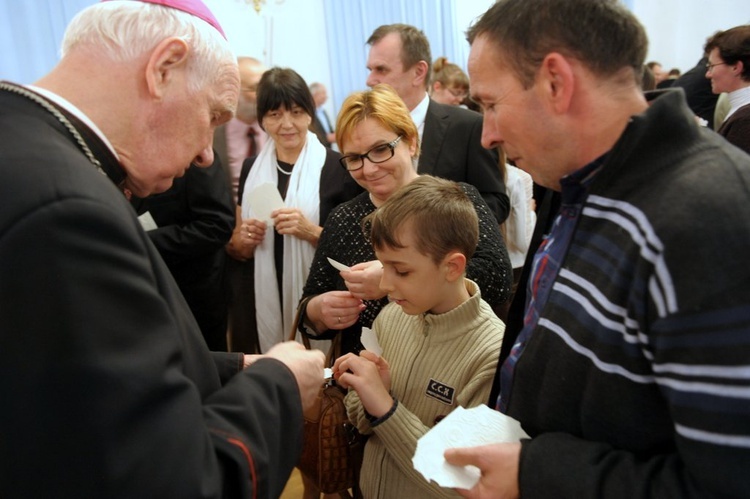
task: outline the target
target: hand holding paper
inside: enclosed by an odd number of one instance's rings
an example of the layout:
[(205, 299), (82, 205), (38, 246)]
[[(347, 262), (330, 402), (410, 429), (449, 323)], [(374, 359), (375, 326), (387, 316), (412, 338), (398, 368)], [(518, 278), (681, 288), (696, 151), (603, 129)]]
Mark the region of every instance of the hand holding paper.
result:
[(351, 268), (337, 261), (327, 257), (328, 262), (335, 268), (340, 271), (349, 271), (352, 269)]
[(361, 333), (360, 340), (365, 349), (373, 353), (379, 357), (382, 353), (382, 347), (380, 346), (376, 335), (372, 329), (366, 327), (362, 327), (362, 331)]
[(352, 266), (347, 274), (343, 276), (345, 280), (345, 284), (348, 290), (356, 297), (365, 300), (375, 300), (383, 298), (387, 294), (380, 289), (380, 284), (383, 272), (383, 265), (377, 260), (366, 262), (362, 262)]
[(277, 186), (272, 183), (263, 183), (252, 190), (248, 198), (250, 203), (250, 207), (255, 215), (256, 218), (267, 223), (273, 223), (271, 213), (276, 210), (286, 206), (278, 190)]
[(480, 470), (473, 466), (459, 467), (447, 463), (443, 456), (447, 449), (459, 447), (470, 447), (503, 442), (516, 442), (523, 438), (529, 438), (516, 420), (482, 405), (471, 409), (457, 408), (427, 433), (419, 439), (413, 460), (414, 468), (428, 480), (433, 480), (442, 486), (470, 489), (477, 483), (480, 477)]

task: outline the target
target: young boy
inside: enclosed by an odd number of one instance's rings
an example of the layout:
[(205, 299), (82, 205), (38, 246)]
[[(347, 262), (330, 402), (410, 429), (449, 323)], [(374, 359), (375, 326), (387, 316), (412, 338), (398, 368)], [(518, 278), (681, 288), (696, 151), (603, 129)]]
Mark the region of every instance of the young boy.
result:
[(351, 389), (346, 398), (348, 416), (361, 433), (371, 435), (366, 445), (360, 480), (360, 485), (365, 498), (456, 496), (455, 491), (429, 483), (413, 468), (412, 461), (418, 439), (457, 406), (470, 407), (485, 403), (489, 394), (505, 327), (480, 296), (478, 286), (463, 276), (467, 261), (474, 252), (478, 239), (478, 221), (474, 207), (460, 184), (424, 175), (403, 187), (367, 219), (371, 225), (371, 237), (377, 258), (383, 265), (382, 289), (387, 292), (391, 301), (376, 318), (373, 327), (382, 348), (382, 357), (365, 350), (358, 356), (350, 353), (337, 359), (332, 370), (341, 386)]

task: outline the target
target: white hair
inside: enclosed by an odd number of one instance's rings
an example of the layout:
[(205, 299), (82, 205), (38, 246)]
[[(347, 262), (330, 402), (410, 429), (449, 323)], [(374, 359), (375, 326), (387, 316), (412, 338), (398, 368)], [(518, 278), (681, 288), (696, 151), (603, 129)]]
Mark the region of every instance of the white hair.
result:
[(78, 46), (88, 45), (103, 50), (107, 57), (118, 62), (133, 60), (154, 49), (160, 42), (169, 37), (177, 37), (185, 41), (191, 47), (191, 55), (188, 61), (188, 83), (190, 91), (195, 92), (215, 82), (225, 73), (227, 64), (236, 66), (236, 57), (227, 41), (218, 30), (200, 18), (176, 9), (153, 4), (128, 0), (115, 0), (95, 4), (78, 13), (67, 27), (62, 44), (61, 52), (63, 56)]

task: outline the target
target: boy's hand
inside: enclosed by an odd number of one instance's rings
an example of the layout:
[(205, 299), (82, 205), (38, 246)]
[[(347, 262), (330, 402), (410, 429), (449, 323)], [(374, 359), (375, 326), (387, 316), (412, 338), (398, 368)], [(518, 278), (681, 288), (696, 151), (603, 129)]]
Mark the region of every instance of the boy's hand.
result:
[(368, 350), (362, 350), (359, 354), (361, 357), (371, 361), (376, 364), (382, 382), (386, 390), (390, 392), (391, 382), (390, 368), (388, 362), (380, 356)]
[(366, 358), (350, 353), (336, 359), (333, 368), (334, 378), (342, 387), (354, 389), (358, 394), (364, 408), (371, 415), (377, 418), (384, 416), (392, 408), (393, 400), (382, 380), (378, 364)]
[(380, 283), (383, 272), (383, 266), (377, 259), (369, 262), (363, 262), (352, 266), (350, 271), (342, 271), (340, 274), (344, 280), (348, 290), (351, 292), (352, 296), (365, 300), (376, 300), (382, 298), (387, 294), (380, 289)]

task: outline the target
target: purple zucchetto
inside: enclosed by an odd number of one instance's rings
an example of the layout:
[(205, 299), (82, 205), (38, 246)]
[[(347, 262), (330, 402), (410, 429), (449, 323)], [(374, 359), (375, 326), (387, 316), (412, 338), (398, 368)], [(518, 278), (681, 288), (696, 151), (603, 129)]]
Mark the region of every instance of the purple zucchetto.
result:
[[(142, 2), (165, 6), (186, 12), (203, 20), (215, 28), (226, 40), (227, 38), (219, 23), (213, 14), (201, 0), (136, 0)], [(100, 0), (104, 2), (111, 0)]]

